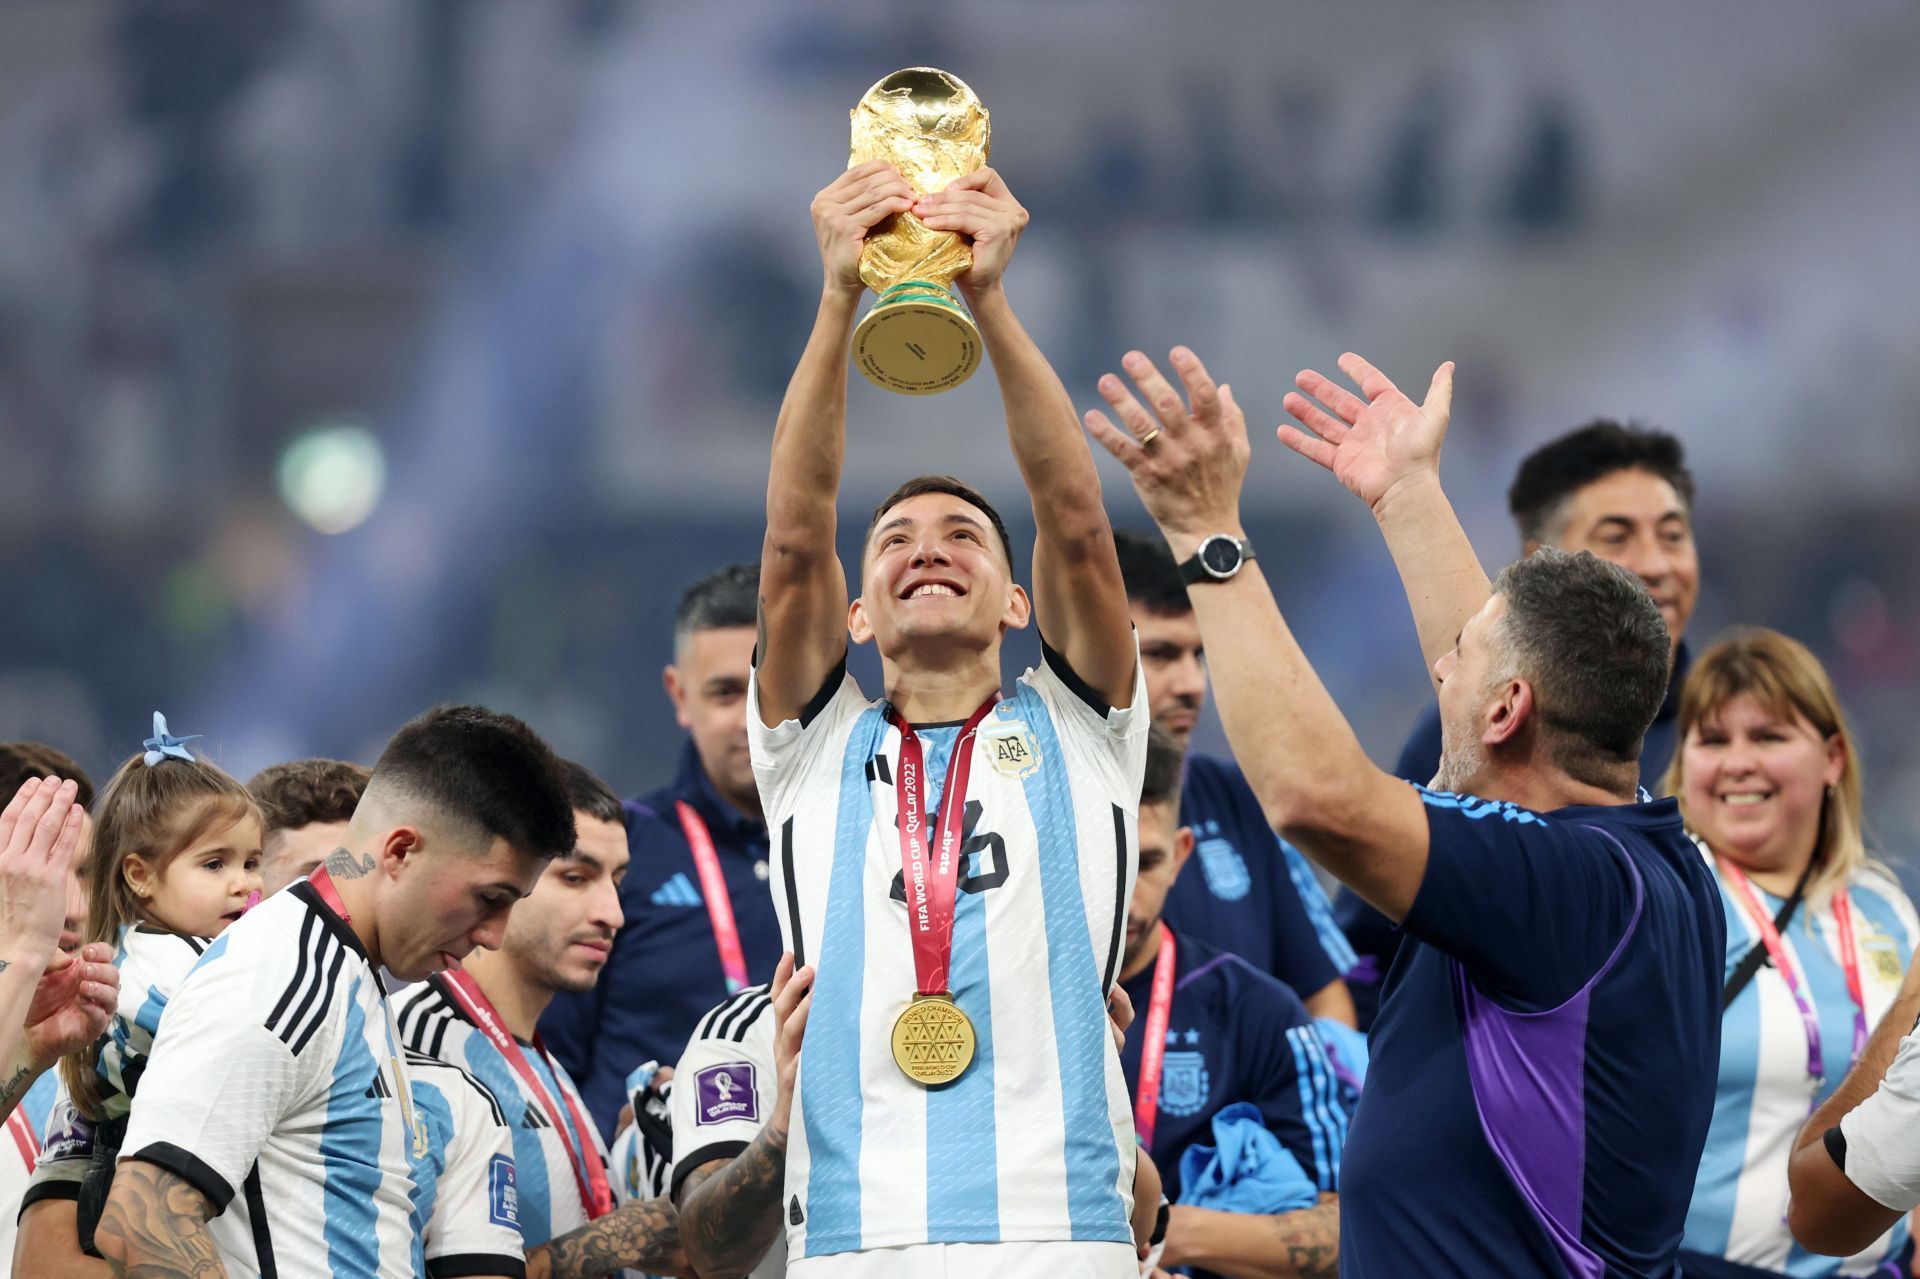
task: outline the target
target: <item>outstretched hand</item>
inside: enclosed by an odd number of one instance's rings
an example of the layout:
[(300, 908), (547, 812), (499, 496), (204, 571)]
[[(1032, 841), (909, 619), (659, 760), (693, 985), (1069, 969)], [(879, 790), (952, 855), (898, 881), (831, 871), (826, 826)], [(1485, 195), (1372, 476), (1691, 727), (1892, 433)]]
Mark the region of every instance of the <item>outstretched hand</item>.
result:
[(1455, 365), (1445, 362), (1435, 372), (1424, 404), (1415, 404), (1372, 364), (1354, 353), (1341, 355), (1338, 366), (1361, 387), (1360, 397), (1314, 370), (1304, 370), (1295, 377), (1301, 392), (1286, 395), (1282, 406), (1309, 430), (1282, 424), (1278, 429), (1279, 440), (1294, 451), (1324, 467), (1378, 513), (1384, 503), (1404, 485), (1437, 477), (1440, 453), (1448, 426)]
[(80, 843), (84, 810), (75, 801), (76, 783), (48, 778), (27, 780), (0, 814), (0, 970), (13, 963), (30, 963), (37, 968), (45, 965), (56, 947), (65, 917), (70, 866)]
[(1130, 351), (1122, 364), (1154, 411), (1150, 414), (1114, 374), (1102, 375), (1098, 386), (1125, 429), (1096, 409), (1085, 414), (1085, 427), (1126, 469), (1150, 516), (1170, 539), (1180, 539), (1175, 555), (1187, 553), (1186, 542), (1233, 530), (1238, 524), (1239, 496), (1251, 453), (1243, 415), (1227, 385), (1216, 386), (1199, 358), (1185, 346), (1174, 347), (1169, 357), (1186, 393), (1185, 401), (1142, 352)]
[(46, 1066), (66, 1055), (82, 1050), (103, 1035), (115, 1011), (119, 986), (119, 973), (114, 964), (114, 947), (104, 942), (89, 943), (74, 955), (56, 952), (37, 987), (25, 1019), (26, 1046), (36, 1063)]

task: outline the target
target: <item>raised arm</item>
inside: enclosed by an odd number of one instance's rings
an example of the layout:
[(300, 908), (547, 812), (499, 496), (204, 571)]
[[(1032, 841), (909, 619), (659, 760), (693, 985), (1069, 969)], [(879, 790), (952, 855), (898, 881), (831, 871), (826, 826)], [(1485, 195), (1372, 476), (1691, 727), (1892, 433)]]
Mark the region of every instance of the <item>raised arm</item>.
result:
[(769, 728), (798, 715), (845, 654), (848, 598), (844, 571), (836, 553), (837, 501), (843, 461), (847, 373), (855, 312), (864, 287), (857, 271), (866, 232), (881, 220), (910, 206), (914, 193), (904, 178), (886, 162), (872, 161), (847, 170), (815, 197), (811, 211), (823, 264), (823, 288), (812, 332), (789, 384), (776, 421), (767, 497), (767, 522), (761, 563), (756, 683), (762, 720)]
[(214, 1213), (206, 1196), (179, 1175), (138, 1158), (120, 1162), (96, 1234), (96, 1245), (116, 1279), (227, 1279), (227, 1273), (205, 1224)]
[(1277, 431), (1282, 443), (1325, 468), (1367, 503), (1381, 529), (1406, 591), (1431, 681), (1440, 658), (1453, 649), (1466, 622), (1488, 601), (1490, 583), (1440, 484), (1437, 467), (1450, 415), (1453, 367), (1449, 362), (1436, 371), (1425, 403), (1417, 406), (1382, 373), (1357, 354), (1342, 355), (1338, 366), (1360, 385), (1360, 397), (1315, 371), (1301, 371), (1295, 382), (1306, 394), (1290, 393), (1282, 403), (1312, 434), (1284, 424)]
[(956, 280), (966, 294), (999, 384), (1012, 447), (1030, 496), (1036, 527), (1032, 597), (1042, 634), (1080, 676), (1113, 707), (1125, 707), (1131, 703), (1135, 675), (1129, 611), (1096, 468), (1065, 387), (1011, 309), (1002, 284), (1003, 273), (1028, 216), (996, 171), (985, 167), (918, 201), (914, 212), (932, 229), (960, 232), (973, 238), (973, 265)]
[[(1189, 593), (1207, 652), (1218, 707), (1234, 752), (1275, 829), (1390, 917), (1404, 920), (1425, 873), (1429, 828), (1414, 789), (1375, 767), (1292, 636), (1255, 559), (1228, 580), (1197, 583)], [(1152, 416), (1112, 374), (1099, 387), (1126, 429), (1096, 410), (1087, 415), (1088, 429), (1127, 469), (1145, 505), (1181, 561), (1192, 555), (1203, 538), (1217, 533), (1244, 538), (1238, 500), (1250, 454), (1244, 418), (1228, 387), (1216, 386), (1196, 356), (1182, 346), (1170, 357), (1187, 393), (1186, 402), (1141, 352), (1130, 352), (1123, 364), (1154, 412)]]

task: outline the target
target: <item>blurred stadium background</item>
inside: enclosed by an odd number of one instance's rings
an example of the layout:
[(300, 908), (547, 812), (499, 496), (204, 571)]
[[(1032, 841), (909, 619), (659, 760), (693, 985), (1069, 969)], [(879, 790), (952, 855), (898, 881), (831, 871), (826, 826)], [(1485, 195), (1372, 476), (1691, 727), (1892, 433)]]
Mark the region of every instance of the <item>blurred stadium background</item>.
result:
[[(310, 752), (369, 759), (392, 727), (434, 700), (477, 699), (520, 714), (629, 794), (670, 774), (678, 739), (658, 680), (678, 591), (720, 561), (756, 556), (770, 422), (818, 287), (806, 203), (845, 161), (848, 108), (874, 79), (901, 65), (938, 64), (970, 81), (995, 116), (994, 161), (1035, 216), (1009, 279), (1016, 303), (1082, 403), (1127, 346), (1195, 345), (1257, 419), (1249, 518), (1285, 608), (1375, 757), (1388, 762), (1426, 695), (1411, 626), (1379, 538), (1348, 497), (1270, 440), (1292, 371), (1358, 348), (1414, 387), (1445, 357), (1462, 365), (1448, 482), (1490, 564), (1515, 552), (1503, 489), (1525, 448), (1600, 413), (1660, 424), (1684, 437), (1701, 483), (1699, 645), (1734, 622), (1769, 623), (1807, 640), (1831, 665), (1863, 739), (1877, 848), (1897, 864), (1920, 844), (1920, 359), (1920, 9), (1904, 0), (1709, 2), (1122, 0), (832, 0), (0, 0), (0, 738), (45, 737), (102, 772), (137, 746), (156, 707), (237, 773)], [(942, 397), (909, 401), (853, 381), (845, 522), (856, 536), (873, 501), (910, 472), (952, 469), (1020, 508), (990, 375)], [(1119, 521), (1142, 522), (1123, 475), (1107, 469)]]

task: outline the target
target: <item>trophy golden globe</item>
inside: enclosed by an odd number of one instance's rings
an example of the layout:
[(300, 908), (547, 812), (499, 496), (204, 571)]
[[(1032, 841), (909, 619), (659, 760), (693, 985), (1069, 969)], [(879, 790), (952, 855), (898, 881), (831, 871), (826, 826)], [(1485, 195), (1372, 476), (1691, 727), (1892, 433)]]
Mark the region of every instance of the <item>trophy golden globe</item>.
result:
[[(907, 210), (884, 219), (867, 236), (860, 263), (861, 280), (878, 295), (876, 303), (854, 330), (853, 357), (864, 375), (878, 386), (906, 394), (932, 394), (961, 384), (977, 369), (983, 351), (979, 331), (952, 288), (952, 281), (971, 266), (971, 248), (960, 234), (933, 230)], [(899, 70), (874, 84), (851, 111), (852, 133), (849, 167), (877, 159), (892, 163), (919, 194), (931, 194), (986, 164), (990, 143), (988, 114), (975, 93), (961, 80), (944, 71), (922, 67)]]

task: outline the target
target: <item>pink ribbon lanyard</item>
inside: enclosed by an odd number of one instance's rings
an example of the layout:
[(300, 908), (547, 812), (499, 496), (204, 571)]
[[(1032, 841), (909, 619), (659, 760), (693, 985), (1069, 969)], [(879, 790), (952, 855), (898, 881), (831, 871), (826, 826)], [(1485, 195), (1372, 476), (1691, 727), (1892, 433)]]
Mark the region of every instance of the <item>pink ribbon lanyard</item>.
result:
[(1166, 1036), (1169, 1022), (1176, 964), (1176, 942), (1170, 930), (1163, 922), (1158, 925), (1160, 938), (1144, 1032), (1138, 1090), (1135, 1105), (1136, 1130), (1143, 1148), (1151, 1152), (1157, 1118)]
[(716, 847), (707, 826), (697, 811), (685, 801), (676, 801), (676, 812), (693, 856), (723, 969), (728, 993), (736, 993), (750, 984), (739, 933)]

